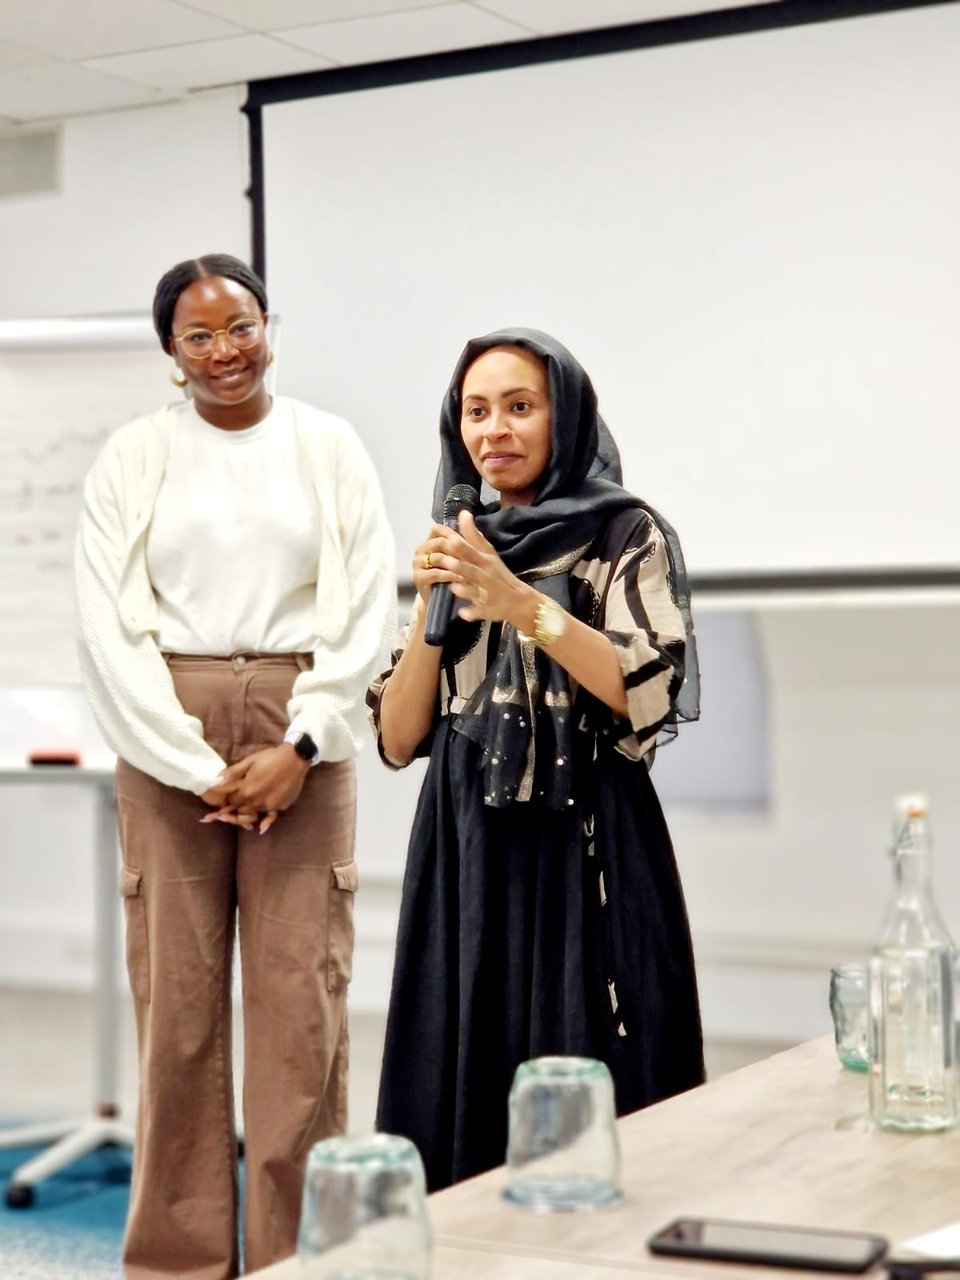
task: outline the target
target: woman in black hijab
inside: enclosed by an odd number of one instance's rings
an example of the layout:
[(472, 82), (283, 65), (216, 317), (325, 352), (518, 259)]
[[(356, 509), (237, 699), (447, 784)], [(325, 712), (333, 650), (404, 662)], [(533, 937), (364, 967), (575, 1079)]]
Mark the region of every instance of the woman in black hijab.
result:
[[(542, 1054), (577, 1054), (601, 1058), (611, 1070), (620, 1115), (686, 1089), (703, 1080), (702, 1038), (689, 927), (670, 839), (648, 772), (656, 744), (698, 713), (698, 671), (685, 574), (677, 536), (659, 515), (620, 486), (616, 448), (599, 415), (591, 380), (566, 349), (546, 334), (515, 328), (468, 342), (443, 402), (435, 520), (452, 486), (488, 484), (500, 500), (460, 519), (458, 531), (437, 522), (414, 555), (415, 609), (386, 673), (371, 685), (368, 701), (383, 760), (393, 768), (430, 754), (413, 828), (405, 875), (377, 1121), (379, 1129), (408, 1136), (418, 1145), (432, 1191), (498, 1164), (505, 1158), (508, 1092), (518, 1063)], [(454, 596), (457, 611), (441, 648), (423, 640), (429, 591), (443, 582)]]

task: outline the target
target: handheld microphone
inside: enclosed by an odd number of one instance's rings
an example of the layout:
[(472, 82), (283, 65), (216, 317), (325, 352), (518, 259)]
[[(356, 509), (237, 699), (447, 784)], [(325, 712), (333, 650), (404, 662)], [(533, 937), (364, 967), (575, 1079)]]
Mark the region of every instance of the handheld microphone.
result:
[[(449, 583), (441, 582), (433, 585), (430, 592), (427, 610), (424, 639), (428, 645), (438, 646), (443, 644), (452, 618), (456, 599), (451, 593)], [(464, 484), (458, 484), (451, 487), (443, 503), (442, 523), (452, 529), (457, 530), (459, 513), (465, 509), (475, 515), (481, 508), (480, 496), (474, 487)]]

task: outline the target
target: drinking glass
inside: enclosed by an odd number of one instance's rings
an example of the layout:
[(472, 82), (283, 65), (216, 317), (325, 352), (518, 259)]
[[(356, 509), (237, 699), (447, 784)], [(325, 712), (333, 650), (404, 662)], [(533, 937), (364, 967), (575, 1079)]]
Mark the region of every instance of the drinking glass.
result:
[(517, 1069), (509, 1097), (508, 1183), (503, 1196), (513, 1204), (546, 1212), (595, 1209), (619, 1201), (619, 1148), (615, 1122), (613, 1086), (609, 1071), (603, 1063), (586, 1057), (548, 1056), (525, 1061)]
[(397, 1135), (338, 1136), (318, 1143), (310, 1150), (305, 1174), (298, 1246), (302, 1280), (427, 1280), (430, 1272), (431, 1238), (425, 1204), (425, 1173), (415, 1144)]
[(832, 967), (830, 977), (830, 1007), (833, 1018), (837, 1055), (844, 1068), (865, 1073), (869, 1066), (868, 1038), (868, 979), (866, 963), (848, 963)]

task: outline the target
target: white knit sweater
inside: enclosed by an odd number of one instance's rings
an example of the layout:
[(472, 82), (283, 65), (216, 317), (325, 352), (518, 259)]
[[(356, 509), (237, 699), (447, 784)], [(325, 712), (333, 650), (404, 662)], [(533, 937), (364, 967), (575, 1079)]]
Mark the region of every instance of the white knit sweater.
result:
[[(117, 755), (164, 783), (200, 794), (211, 786), (226, 763), (204, 740), (200, 721), (183, 710), (156, 641), (157, 607), (146, 565), (146, 535), (164, 469), (171, 433), (189, 409), (180, 403), (133, 421), (111, 435), (86, 479), (76, 555), (80, 663), (87, 695), (103, 735)], [(316, 599), (316, 638), (313, 667), (296, 677), (288, 707), (291, 727), (309, 733), (326, 762), (357, 755), (364, 735), (364, 693), (373, 674), (385, 666), (395, 628), (395, 566), (392, 534), (387, 524), (379, 485), (368, 456), (352, 427), (342, 419), (290, 400), (303, 461), (313, 480), (322, 516)]]

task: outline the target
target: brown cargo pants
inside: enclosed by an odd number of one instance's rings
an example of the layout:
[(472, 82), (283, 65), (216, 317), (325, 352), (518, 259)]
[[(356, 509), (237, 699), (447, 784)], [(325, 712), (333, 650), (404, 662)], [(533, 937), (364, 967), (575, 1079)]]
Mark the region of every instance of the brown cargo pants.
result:
[[(231, 1059), (231, 978), (235, 921), (238, 926), (242, 975), (244, 1042), (243, 1108), (245, 1144), (244, 1266), (247, 1271), (265, 1266), (295, 1251), (305, 1159), (313, 1142), (345, 1130), (348, 1057), (346, 1002), (353, 946), (355, 775), (352, 761), (314, 766), (295, 805), (263, 836), (224, 823), (200, 824), (209, 807), (189, 792), (167, 787), (121, 760), (116, 769), (128, 970), (135, 1003), (139, 1052), (139, 1094), (131, 1200), (124, 1245), (127, 1280), (230, 1280), (238, 1274), (237, 1217), (237, 1161)], [(292, 681), (310, 660), (300, 655), (237, 655), (228, 658), (168, 657), (179, 701), (204, 724), (205, 737), (229, 763), (283, 738)]]

